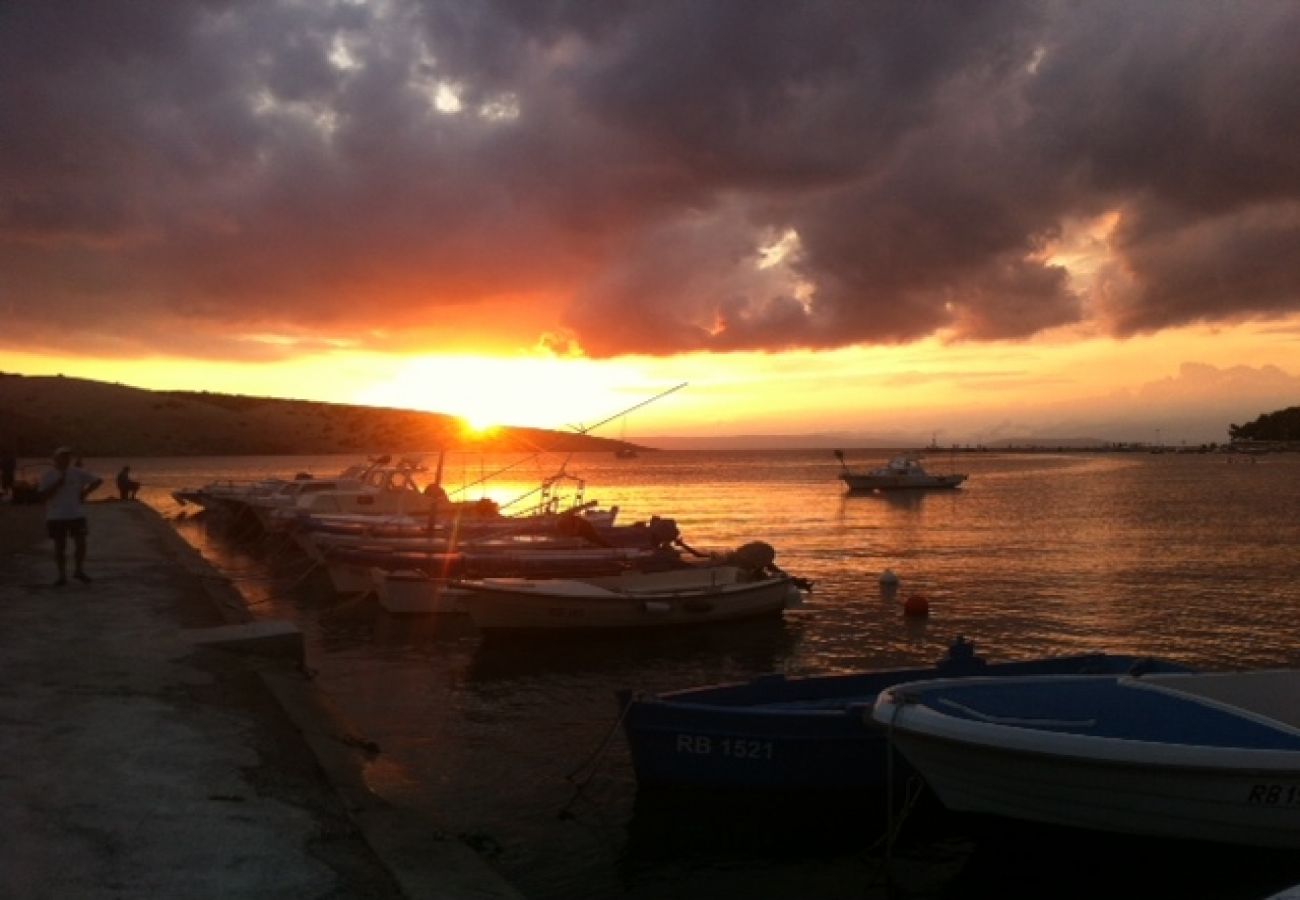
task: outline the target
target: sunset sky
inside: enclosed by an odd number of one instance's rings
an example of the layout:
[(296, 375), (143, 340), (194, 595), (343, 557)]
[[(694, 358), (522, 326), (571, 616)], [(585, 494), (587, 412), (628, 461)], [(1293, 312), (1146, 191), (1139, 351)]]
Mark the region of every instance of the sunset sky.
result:
[(1044, 435), (1164, 442), (1226, 440), (1226, 426), (1300, 401), (1300, 4), (1287, 0), (1052, 3), (537, 0), (173, 0), (38, 2), (0, 3), (0, 370), (34, 375), (59, 373), (159, 389), (192, 389), (428, 409), (507, 424), (582, 428), (684, 381), (689, 386), (631, 415), (627, 435), (798, 434), (837, 431), (961, 442)]

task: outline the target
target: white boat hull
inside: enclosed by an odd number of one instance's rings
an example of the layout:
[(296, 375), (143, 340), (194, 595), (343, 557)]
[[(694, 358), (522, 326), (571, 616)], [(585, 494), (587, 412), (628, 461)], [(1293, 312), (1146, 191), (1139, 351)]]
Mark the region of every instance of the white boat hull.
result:
[(751, 581), (736, 581), (736, 572), (727, 567), (712, 568), (576, 580), (558, 579), (535, 580), (505, 578), (458, 582), (470, 593), (466, 607), (477, 627), (486, 630), (582, 630), (663, 628), (780, 615), (797, 591), (788, 577), (774, 577)]
[(1122, 762), (1048, 756), (1022, 751), (1009, 751), (895, 731), (891, 738), (907, 760), (920, 771), (945, 806), (956, 811), (987, 814), (1042, 823), (1132, 835), (1209, 841), (1263, 847), (1300, 847), (1300, 771), (1243, 769), (1235, 771), (1178, 766), (1130, 765)]
[(879, 695), (871, 715), (947, 807), (955, 810), (1124, 834), (1267, 847), (1300, 847), (1300, 670), (1259, 670), (1221, 673), (1147, 673), (943, 679), (901, 685)]
[(431, 578), (421, 573), (407, 572), (391, 572), (375, 569), (372, 573), (376, 592), (381, 607), (391, 614), (464, 614), (467, 610), (467, 599), (470, 593), (443, 579)]

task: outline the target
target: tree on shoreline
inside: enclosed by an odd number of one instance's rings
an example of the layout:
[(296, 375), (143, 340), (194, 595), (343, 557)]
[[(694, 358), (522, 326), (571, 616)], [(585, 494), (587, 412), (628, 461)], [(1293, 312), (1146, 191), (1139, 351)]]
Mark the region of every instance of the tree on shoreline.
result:
[(1234, 441), (1243, 440), (1291, 441), (1300, 440), (1300, 405), (1261, 415), (1256, 419), (1244, 425), (1230, 424), (1229, 429), (1230, 439)]

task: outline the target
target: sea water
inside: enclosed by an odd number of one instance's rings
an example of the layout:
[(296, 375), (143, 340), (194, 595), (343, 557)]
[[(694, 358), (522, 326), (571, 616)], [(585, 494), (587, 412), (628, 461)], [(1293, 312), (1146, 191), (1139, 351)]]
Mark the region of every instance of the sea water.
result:
[[(133, 474), (145, 484), (140, 494), (236, 581), (257, 615), (292, 619), (304, 629), (317, 684), (381, 751), (366, 771), (371, 788), (394, 802), (423, 809), (479, 851), (532, 899), (862, 897), (881, 882), (881, 810), (787, 813), (739, 802), (639, 797), (613, 694), (620, 689), (664, 691), (779, 672), (795, 675), (931, 664), (961, 635), (990, 661), (1094, 651), (1155, 655), (1215, 670), (1300, 664), (1300, 455), (929, 452), (928, 470), (970, 474), (961, 490), (901, 495), (846, 495), (831, 451), (649, 452), (629, 461), (602, 454), (528, 458), (448, 456), (442, 483), (462, 499), (490, 496), (510, 509), (523, 509), (542, 479), (563, 469), (584, 481), (585, 499), (619, 507), (622, 524), (658, 516), (675, 518), (686, 544), (701, 551), (726, 550), (757, 539), (775, 547), (777, 566), (814, 583), (806, 602), (780, 619), (662, 635), (486, 642), (464, 618), (388, 615), (372, 600), (341, 597), (287, 545), (186, 513), (168, 492), (215, 479), (335, 473), (357, 460), (350, 457), (133, 460)], [(1099, 850), (1076, 836), (1025, 849), (1025, 835), (993, 838), (958, 821), (918, 840), (889, 865), (904, 868), (910, 896), (1128, 896), (1135, 884), (1114, 861), (1114, 845)], [(1140, 857), (1143, 897), (1257, 897), (1300, 873), (1222, 855), (1170, 849), (1167, 865), (1147, 865), (1160, 844), (1123, 844)], [(884, 450), (846, 453), (850, 467), (865, 469), (885, 462)], [(903, 615), (908, 597), (926, 600), (927, 618)], [(886, 569), (900, 578), (896, 596), (881, 591)]]

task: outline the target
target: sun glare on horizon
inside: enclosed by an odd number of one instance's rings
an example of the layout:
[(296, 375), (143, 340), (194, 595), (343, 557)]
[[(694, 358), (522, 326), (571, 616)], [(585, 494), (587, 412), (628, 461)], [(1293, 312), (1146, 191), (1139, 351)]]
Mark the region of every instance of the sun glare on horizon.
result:
[(391, 376), (356, 393), (355, 402), (449, 414), (459, 417), (470, 431), (480, 435), (494, 427), (509, 426), (584, 431), (629, 405), (626, 385), (644, 383), (643, 377), (609, 363), (541, 357), (498, 358), (459, 355), (419, 357), (402, 363)]
[(474, 415), (460, 416), (463, 426), (467, 433), (472, 437), (483, 437), (499, 426), (499, 423), (490, 420), (484, 417)]

